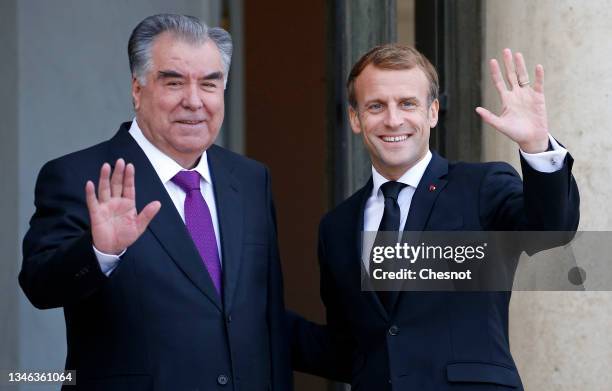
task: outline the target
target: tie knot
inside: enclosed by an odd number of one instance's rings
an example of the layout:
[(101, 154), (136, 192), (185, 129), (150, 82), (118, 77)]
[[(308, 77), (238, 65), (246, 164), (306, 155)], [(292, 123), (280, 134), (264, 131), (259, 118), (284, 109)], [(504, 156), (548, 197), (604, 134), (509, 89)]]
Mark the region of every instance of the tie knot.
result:
[(403, 188), (407, 186), (406, 184), (394, 181), (389, 181), (381, 185), (381, 191), (382, 191), (385, 198), (391, 198), (396, 201), (398, 197), (399, 193)]
[(172, 178), (172, 182), (182, 188), (186, 193), (192, 190), (200, 190), (200, 174), (196, 171), (186, 171), (184, 170), (179, 172)]

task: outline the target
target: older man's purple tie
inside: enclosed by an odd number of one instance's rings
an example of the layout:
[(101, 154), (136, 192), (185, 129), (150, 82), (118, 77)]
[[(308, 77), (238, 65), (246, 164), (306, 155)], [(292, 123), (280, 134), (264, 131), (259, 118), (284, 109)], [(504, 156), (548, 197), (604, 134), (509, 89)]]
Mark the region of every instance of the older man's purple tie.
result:
[(216, 238), (209, 208), (200, 191), (200, 176), (198, 172), (194, 171), (181, 171), (172, 178), (173, 182), (183, 189), (186, 193), (184, 205), (185, 224), (202, 259), (206, 267), (218, 294), (221, 296), (222, 283), (221, 274), (221, 268)]

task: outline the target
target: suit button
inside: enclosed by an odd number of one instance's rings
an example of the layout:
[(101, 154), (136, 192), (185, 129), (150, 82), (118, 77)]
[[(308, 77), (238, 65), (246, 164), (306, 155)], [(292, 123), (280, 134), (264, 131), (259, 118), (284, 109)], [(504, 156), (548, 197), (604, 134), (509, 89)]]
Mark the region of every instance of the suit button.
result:
[(389, 335), (394, 336), (396, 336), (399, 332), (399, 327), (395, 325), (392, 325), (389, 329)]
[(89, 269), (87, 267), (83, 267), (82, 269), (78, 271), (75, 275), (75, 278), (80, 278), (89, 272)]
[(228, 382), (228, 377), (225, 375), (219, 375), (217, 379), (218, 384), (223, 386), (227, 384)]

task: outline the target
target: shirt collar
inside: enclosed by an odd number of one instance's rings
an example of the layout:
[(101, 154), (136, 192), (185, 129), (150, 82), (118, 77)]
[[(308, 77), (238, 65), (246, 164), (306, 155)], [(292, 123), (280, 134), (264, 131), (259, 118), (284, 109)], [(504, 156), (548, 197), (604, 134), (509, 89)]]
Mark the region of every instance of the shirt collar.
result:
[[(139, 127), (135, 118), (133, 119), (129, 132), (146, 155), (163, 184), (165, 184), (173, 178), (176, 174), (185, 169), (174, 160), (160, 150), (146, 138)], [(204, 151), (197, 165), (192, 170), (196, 170), (207, 183), (212, 183), (209, 168), (206, 151)]]
[[(405, 172), (397, 181), (398, 182), (403, 183), (416, 189), (426, 169), (432, 158), (432, 154), (428, 149), (426, 156)], [(390, 181), (383, 176), (372, 166), (373, 187), (372, 192), (372, 196), (377, 196), (380, 188), (383, 184)]]

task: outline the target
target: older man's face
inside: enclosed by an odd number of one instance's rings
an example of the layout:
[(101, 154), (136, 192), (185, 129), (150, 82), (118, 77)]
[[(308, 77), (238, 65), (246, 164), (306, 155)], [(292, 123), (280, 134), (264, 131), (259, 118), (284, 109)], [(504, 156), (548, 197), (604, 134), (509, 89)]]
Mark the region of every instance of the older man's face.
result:
[(218, 48), (210, 39), (203, 44), (191, 44), (179, 39), (175, 35), (165, 32), (156, 37), (152, 45), (152, 66), (146, 75), (146, 82), (143, 86), (137, 79), (133, 79), (132, 92), (138, 124), (149, 141), (184, 167), (193, 166), (199, 157), (216, 139), (224, 117), (224, 97), (223, 66)]
[(373, 164), (377, 171), (388, 179), (396, 180), (425, 156), (429, 148), (430, 129), (436, 125), (438, 117), (438, 101), (436, 100), (430, 105), (428, 101), (429, 82), (424, 72), (419, 68), (404, 70), (393, 70), (381, 69), (369, 64), (355, 80), (355, 90), (357, 109), (349, 108), (351, 126), (354, 132), (363, 136), (364, 143), (370, 155)]

